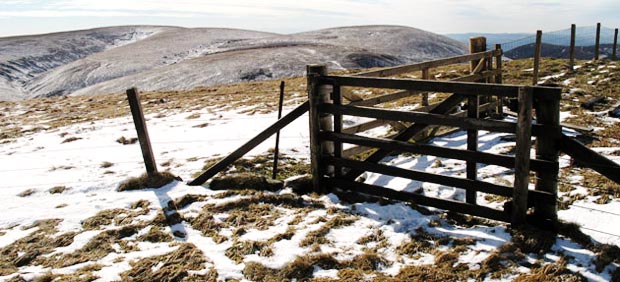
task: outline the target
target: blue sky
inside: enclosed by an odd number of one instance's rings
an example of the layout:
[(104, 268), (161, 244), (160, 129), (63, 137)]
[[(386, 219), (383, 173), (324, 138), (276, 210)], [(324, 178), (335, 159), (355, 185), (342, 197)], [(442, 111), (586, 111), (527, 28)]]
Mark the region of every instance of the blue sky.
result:
[(588, 1), (566, 0), (495, 0), (421, 0), (311, 0), (307, 1), (257, 0), (229, 0), (225, 1), (203, 0), (178, 0), (174, 1), (154, 0), (0, 0), (0, 36), (41, 33), (106, 26), (142, 24), (194, 27), (227, 27), (286, 33), (290, 33), (339, 26), (377, 24), (405, 25), (439, 33), (490, 32), (534, 32), (538, 29), (549, 31), (568, 28), (572, 22), (580, 26), (590, 26), (600, 22), (605, 26), (614, 28), (620, 26), (620, 0), (592, 0)]

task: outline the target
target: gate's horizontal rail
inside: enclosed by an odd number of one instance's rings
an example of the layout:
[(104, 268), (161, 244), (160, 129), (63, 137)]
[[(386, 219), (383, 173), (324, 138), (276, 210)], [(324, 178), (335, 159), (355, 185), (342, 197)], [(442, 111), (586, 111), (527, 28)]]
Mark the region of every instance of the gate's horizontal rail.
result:
[[(439, 157), (469, 161), (500, 166), (508, 168), (514, 168), (515, 164), (515, 158), (510, 156), (506, 156), (482, 152), (447, 148), (417, 143), (410, 143), (401, 141), (367, 137), (349, 134), (328, 132), (322, 132), (321, 139), (332, 141), (358, 145), (360, 146), (378, 148), (386, 150), (401, 152), (406, 152), (416, 154), (430, 155)], [(553, 173), (557, 174), (559, 170), (558, 163), (547, 161), (534, 159), (530, 161), (530, 168), (532, 171)]]
[(342, 106), (331, 104), (324, 104), (319, 107), (321, 112), (333, 114), (338, 114), (387, 120), (403, 121), (431, 125), (436, 125), (456, 127), (467, 129), (473, 129), (507, 133), (516, 133), (516, 124), (509, 122), (471, 118), (456, 117), (439, 114), (416, 112), (410, 112), (364, 107)]
[[(346, 159), (328, 157), (324, 159), (327, 163), (342, 167), (354, 168), (386, 175), (416, 180), (424, 182), (429, 182), (447, 186), (497, 195), (509, 197), (513, 195), (514, 188), (490, 183), (482, 181), (435, 174), (412, 170), (372, 163)], [(533, 190), (528, 190), (528, 194), (530, 202), (555, 202), (555, 196), (550, 193)]]
[[(519, 88), (524, 86), (500, 84), (485, 84), (469, 82), (441, 81), (435, 81), (415, 79), (398, 79), (376, 78), (345, 76), (323, 76), (318, 78), (319, 84), (335, 84), (341, 86), (349, 86), (388, 89), (397, 89), (434, 92), (455, 93), (466, 95), (497, 96), (517, 98)], [(534, 98), (546, 100), (559, 100), (561, 97), (561, 89), (557, 88), (540, 86), (533, 87)]]
[(510, 218), (509, 214), (503, 211), (487, 207), (451, 200), (432, 198), (418, 194), (393, 190), (379, 186), (356, 182), (339, 178), (326, 178), (325, 183), (328, 187), (341, 189), (375, 196), (404, 201), (426, 206), (430, 206), (438, 208), (487, 218), (500, 221), (509, 222)]
[(491, 50), (488, 51), (452, 57), (430, 61), (424, 62), (401, 66), (399, 66), (354, 74), (354, 76), (375, 77), (383, 77), (423, 70), (425, 69), (461, 63), (468, 63), (471, 61), (502, 55), (501, 50)]

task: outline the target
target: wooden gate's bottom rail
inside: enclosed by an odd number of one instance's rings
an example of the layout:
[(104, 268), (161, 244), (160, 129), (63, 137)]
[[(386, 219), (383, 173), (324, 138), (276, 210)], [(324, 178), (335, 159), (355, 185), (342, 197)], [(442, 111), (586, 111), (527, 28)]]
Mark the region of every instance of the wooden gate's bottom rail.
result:
[[(482, 181), (442, 175), (435, 174), (413, 170), (404, 169), (396, 167), (372, 163), (339, 158), (328, 157), (324, 159), (326, 164), (332, 164), (338, 167), (344, 167), (363, 170), (372, 172), (426, 182), (430, 182), (442, 185), (491, 194), (508, 197), (512, 197), (514, 188), (490, 183)], [(554, 195), (547, 192), (532, 190), (528, 190), (528, 206), (532, 206), (536, 203), (543, 203), (549, 205), (555, 205), (556, 199)]]
[(441, 199), (429, 197), (418, 194), (394, 190), (374, 185), (356, 182), (344, 179), (336, 178), (325, 178), (324, 183), (330, 188), (338, 188), (344, 190), (349, 190), (358, 193), (362, 193), (374, 196), (405, 201), (425, 206), (429, 206), (461, 213), (473, 215), (505, 222), (510, 222), (510, 215), (504, 211), (498, 210), (492, 208), (451, 200)]

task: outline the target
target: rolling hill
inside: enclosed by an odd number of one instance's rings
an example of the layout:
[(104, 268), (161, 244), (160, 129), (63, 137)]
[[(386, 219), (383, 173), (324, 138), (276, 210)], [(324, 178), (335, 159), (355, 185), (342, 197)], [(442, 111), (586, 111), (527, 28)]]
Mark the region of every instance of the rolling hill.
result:
[(367, 26), (334, 28), (286, 35), (244, 30), (213, 28), (189, 28), (154, 26), (124, 26), (32, 36), (0, 38), (0, 99), (7, 100), (70, 95), (82, 95), (118, 92), (133, 86), (146, 90), (180, 90), (203, 86), (294, 76), (303, 74), (306, 65), (316, 63), (328, 64), (331, 69), (348, 69), (395, 65), (466, 53), (465, 45), (449, 38), (414, 28), (398, 26)]

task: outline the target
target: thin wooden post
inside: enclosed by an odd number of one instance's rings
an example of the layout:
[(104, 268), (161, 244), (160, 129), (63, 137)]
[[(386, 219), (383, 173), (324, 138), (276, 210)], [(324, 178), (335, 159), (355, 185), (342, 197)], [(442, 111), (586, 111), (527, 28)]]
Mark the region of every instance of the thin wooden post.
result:
[(569, 71), (572, 72), (574, 71), (575, 51), (575, 47), (576, 29), (576, 25), (572, 23), (571, 28), (570, 46), (569, 53)]
[[(502, 64), (502, 60), (503, 52), (501, 46), (501, 44), (495, 44), (495, 49), (498, 53), (495, 58), (497, 74), (495, 76), (495, 83), (497, 84), (501, 84), (503, 83)], [(503, 111), (503, 104), (504, 100), (502, 96), (497, 96), (497, 102), (498, 100), (497, 108), (497, 112), (498, 116), (503, 117), (504, 112)]]
[[(470, 96), (468, 99), (468, 105), (467, 118), (479, 118), (479, 96)], [(478, 147), (478, 130), (473, 129), (467, 131), (467, 150), (473, 151), (477, 151)], [(477, 180), (477, 161), (466, 161), (466, 170), (467, 178), (471, 180)], [(477, 194), (475, 190), (468, 189), (466, 192), (466, 202), (470, 204), (476, 204), (476, 200)]]
[(528, 87), (520, 87), (518, 94), (518, 98), (519, 112), (516, 133), (515, 170), (515, 177), (513, 195), (513, 202), (512, 209), (511, 224), (515, 227), (522, 225), (526, 223), (527, 205), (529, 178), (530, 157), (531, 139), (532, 106), (533, 102), (532, 88)]
[[(337, 133), (341, 133), (343, 129), (343, 115), (338, 113), (333, 115), (333, 132)], [(342, 99), (341, 86), (337, 84), (333, 85), (332, 99), (334, 104), (339, 106), (342, 105)], [(333, 155), (337, 158), (341, 158), (343, 154), (343, 143), (339, 141), (333, 142), (334, 150)], [(335, 176), (340, 178), (343, 174), (342, 167), (337, 165), (334, 166), (335, 172)]]
[[(423, 69), (422, 70), (422, 79), (427, 80), (429, 79), (430, 75), (429, 68), (425, 68)], [(424, 106), (429, 106), (428, 93), (423, 93), (422, 98), (422, 105)]]
[(326, 119), (331, 117), (319, 113), (318, 107), (329, 100), (329, 90), (324, 86), (318, 86), (317, 79), (321, 76), (327, 75), (327, 67), (324, 65), (308, 65), (307, 70), (308, 99), (310, 104), (309, 115), (310, 140), (311, 162), (311, 168), (313, 179), (313, 191), (323, 191), (322, 182), (322, 177), (327, 172), (323, 169), (322, 162), (322, 156), (325, 154), (333, 153), (333, 142), (331, 147), (325, 142), (321, 142), (319, 137), (321, 130), (332, 130), (329, 128), (330, 122), (326, 123)]
[(147, 128), (140, 101), (139, 94), (137, 88), (131, 88), (125, 91), (127, 96), (135, 126), (137, 132), (138, 138), (146, 168), (147, 174), (151, 176), (157, 173), (157, 169), (149, 136)]
[(599, 59), (600, 47), (600, 34), (601, 24), (597, 22), (596, 33), (595, 48), (594, 59), (597, 60)]
[[(274, 155), (273, 168), (272, 179), (276, 179), (278, 170), (279, 147), (280, 135), (280, 130), (278, 130), (276, 134), (276, 139), (274, 151)], [(278, 109), (278, 121), (282, 116), (282, 112), (284, 96), (285, 82), (281, 80), (280, 87), (280, 91)]]
[(538, 30), (536, 35), (536, 39), (534, 57), (534, 63), (533, 74), (532, 85), (537, 85), (538, 83), (539, 66), (540, 62), (541, 53), (542, 47), (542, 31)]
[(618, 32), (618, 28), (616, 28), (614, 34), (614, 38), (612, 54), (612, 58), (613, 60), (617, 60), (617, 46)]
[[(548, 127), (545, 131), (546, 134), (541, 135), (537, 137), (536, 148), (536, 158), (542, 160), (554, 162), (557, 165), (559, 157), (559, 141), (561, 137), (560, 114), (560, 100), (540, 99), (536, 101), (536, 115), (537, 123)], [(537, 172), (537, 177), (536, 190), (548, 192), (556, 196), (558, 187), (558, 175), (554, 173)], [(536, 203), (535, 210), (536, 214), (541, 218), (555, 220), (557, 219), (557, 213), (556, 202), (551, 203)], [(557, 89), (559, 95), (562, 89)]]

